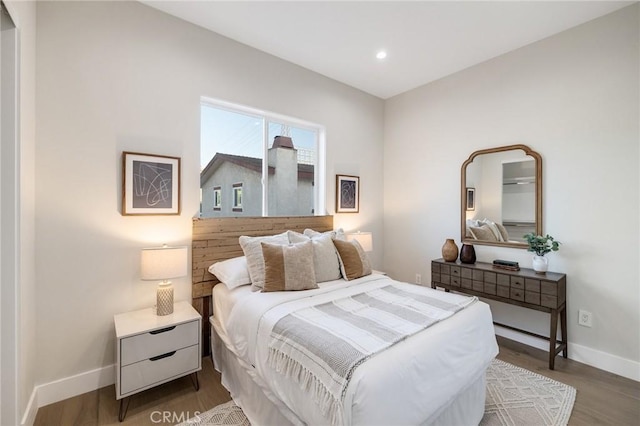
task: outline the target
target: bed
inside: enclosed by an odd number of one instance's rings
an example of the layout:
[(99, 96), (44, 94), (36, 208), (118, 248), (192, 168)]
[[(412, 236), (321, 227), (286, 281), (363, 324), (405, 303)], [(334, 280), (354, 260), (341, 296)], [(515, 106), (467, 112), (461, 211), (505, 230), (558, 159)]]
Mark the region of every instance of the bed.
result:
[[(475, 298), (435, 291), (428, 288), (398, 282), (383, 274), (376, 272), (347, 280), (341, 278), (321, 282), (314, 288), (303, 291), (257, 292), (250, 285), (232, 286), (211, 284), (210, 326), (211, 352), (215, 367), (222, 374), (222, 382), (253, 425), (311, 424), (354, 424), (373, 425), (428, 424), (455, 425), (478, 424), (484, 412), (485, 392), (484, 372), (498, 351), (489, 307)], [(314, 359), (317, 353), (296, 340), (291, 335), (316, 335), (306, 322), (289, 322), (298, 317), (307, 321), (322, 309), (320, 327), (333, 339), (333, 334), (360, 336), (360, 329), (334, 326), (352, 321), (327, 315), (326, 307), (350, 306), (363, 300), (376, 300), (380, 307), (410, 303), (427, 298), (443, 310), (426, 307), (430, 317), (427, 327), (420, 326), (376, 350), (338, 364), (351, 365), (341, 377), (327, 367), (335, 359), (342, 341), (327, 346), (326, 341), (317, 345), (333, 355)], [(283, 219), (276, 226), (270, 218), (254, 218), (240, 226), (236, 219), (215, 219), (211, 224), (198, 226), (212, 226), (218, 231), (194, 234), (194, 268), (208, 264), (202, 254), (204, 247), (219, 247), (216, 262), (242, 256), (242, 248), (232, 242), (241, 235), (272, 235), (291, 229), (312, 228), (324, 233), (333, 229), (332, 217)], [(311, 353), (311, 365), (297, 364), (299, 353)], [(385, 327), (392, 323), (377, 309), (374, 319)], [(220, 250), (220, 233), (229, 244)], [(372, 339), (370, 344), (377, 347), (383, 339)], [(320, 378), (325, 370), (330, 372), (324, 382)], [(400, 321), (396, 328), (403, 329), (408, 326)], [(361, 309), (354, 309), (360, 319), (363, 315)], [(314, 363), (324, 367), (314, 371)], [(343, 387), (331, 388), (339, 382)], [(283, 359), (280, 352), (287, 354)]]

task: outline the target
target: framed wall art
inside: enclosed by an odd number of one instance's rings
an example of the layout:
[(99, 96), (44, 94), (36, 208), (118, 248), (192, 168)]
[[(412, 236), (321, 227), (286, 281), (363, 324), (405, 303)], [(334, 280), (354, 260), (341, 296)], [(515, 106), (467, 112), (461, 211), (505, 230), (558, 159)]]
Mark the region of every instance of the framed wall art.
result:
[(466, 209), (467, 211), (471, 211), (475, 210), (475, 188), (466, 187)]
[(158, 155), (129, 152), (123, 152), (122, 215), (180, 215), (180, 158)]
[(355, 176), (341, 175), (336, 175), (336, 213), (359, 213), (359, 177)]

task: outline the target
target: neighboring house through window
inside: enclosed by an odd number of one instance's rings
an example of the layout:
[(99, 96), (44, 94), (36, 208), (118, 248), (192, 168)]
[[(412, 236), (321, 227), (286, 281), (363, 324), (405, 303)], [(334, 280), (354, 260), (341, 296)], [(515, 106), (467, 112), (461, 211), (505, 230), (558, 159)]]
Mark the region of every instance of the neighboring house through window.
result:
[(303, 216), (325, 211), (324, 130), (322, 126), (294, 118), (215, 100), (203, 99), (201, 106), (201, 170), (200, 177), (201, 197), (201, 217), (234, 216)]

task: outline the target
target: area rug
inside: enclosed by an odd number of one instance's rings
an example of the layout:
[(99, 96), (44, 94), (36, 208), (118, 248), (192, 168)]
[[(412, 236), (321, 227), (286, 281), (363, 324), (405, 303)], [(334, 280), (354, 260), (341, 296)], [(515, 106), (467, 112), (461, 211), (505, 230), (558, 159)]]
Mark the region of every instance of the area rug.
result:
[[(505, 362), (495, 359), (487, 370), (487, 390), (484, 416), (479, 426), (561, 426), (567, 424), (575, 401), (576, 390), (572, 387)], [(216, 425), (237, 426), (250, 426), (249, 422), (240, 408), (230, 401), (177, 425), (180, 426), (212, 426)]]

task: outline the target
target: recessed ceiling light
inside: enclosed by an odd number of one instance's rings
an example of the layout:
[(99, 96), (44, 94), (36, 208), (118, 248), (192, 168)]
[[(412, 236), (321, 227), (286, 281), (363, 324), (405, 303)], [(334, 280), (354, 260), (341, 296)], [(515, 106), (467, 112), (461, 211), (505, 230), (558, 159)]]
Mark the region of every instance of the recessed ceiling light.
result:
[(387, 56), (387, 52), (383, 50), (377, 51), (376, 58), (381, 60), (386, 58)]

